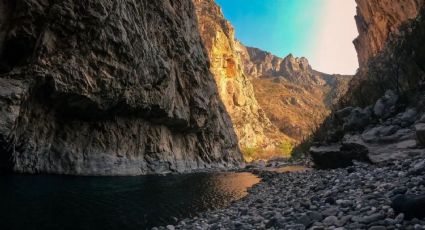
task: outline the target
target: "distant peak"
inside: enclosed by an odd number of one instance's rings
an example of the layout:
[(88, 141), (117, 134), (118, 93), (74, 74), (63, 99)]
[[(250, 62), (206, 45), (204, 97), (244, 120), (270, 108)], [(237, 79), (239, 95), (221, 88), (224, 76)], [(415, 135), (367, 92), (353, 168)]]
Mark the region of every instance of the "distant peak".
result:
[(307, 58), (303, 57), (297, 58), (299, 57), (293, 57), (295, 56), (291, 53), (285, 57), (284, 60), (285, 65), (284, 63), (286, 69), (292, 71), (290, 72), (307, 71), (311, 71), (312, 69)]

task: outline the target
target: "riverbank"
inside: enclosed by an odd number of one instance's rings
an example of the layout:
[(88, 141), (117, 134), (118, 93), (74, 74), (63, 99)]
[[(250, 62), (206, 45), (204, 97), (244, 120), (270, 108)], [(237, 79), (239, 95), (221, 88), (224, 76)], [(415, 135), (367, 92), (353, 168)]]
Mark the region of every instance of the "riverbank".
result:
[(425, 229), (425, 219), (407, 219), (405, 214), (397, 213), (391, 206), (393, 197), (402, 194), (425, 194), (425, 157), (399, 161), (394, 161), (379, 165), (371, 165), (360, 163), (348, 168), (332, 170), (312, 170), (296, 173), (283, 173), (264, 171), (257, 173), (262, 177), (262, 182), (249, 189), (249, 195), (234, 203), (226, 209), (204, 213), (194, 218), (181, 220), (176, 226), (159, 227), (159, 229), (308, 229), (371, 229), (375, 230), (386, 229)]

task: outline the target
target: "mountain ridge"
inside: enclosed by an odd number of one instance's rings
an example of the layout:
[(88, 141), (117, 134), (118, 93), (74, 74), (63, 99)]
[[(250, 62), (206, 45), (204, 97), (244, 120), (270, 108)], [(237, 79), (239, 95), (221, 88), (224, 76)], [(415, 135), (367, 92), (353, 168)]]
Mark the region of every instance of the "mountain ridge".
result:
[(295, 57), (292, 53), (283, 58), (274, 55), (270, 52), (253, 47), (246, 47), (241, 43), (239, 43), (239, 51), (244, 63), (244, 72), (249, 77), (253, 84), (257, 99), (271, 121), (284, 133), (295, 140), (298, 143), (309, 136), (321, 123), (330, 112), (334, 104), (337, 103), (340, 97), (345, 94), (348, 88), (348, 83), (353, 77), (349, 75), (327, 74), (313, 69), (306, 57)]

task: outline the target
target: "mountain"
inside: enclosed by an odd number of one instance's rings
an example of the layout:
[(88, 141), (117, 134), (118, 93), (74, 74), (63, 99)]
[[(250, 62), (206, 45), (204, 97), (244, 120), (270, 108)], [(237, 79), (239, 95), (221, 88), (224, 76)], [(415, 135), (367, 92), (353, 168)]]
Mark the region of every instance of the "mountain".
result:
[(254, 87), (255, 95), (260, 105), (264, 110), (274, 125), (275, 125), (284, 133), (298, 142), (299, 142), (311, 135), (314, 130), (318, 127), (330, 112), (333, 105), (347, 90), (348, 84), (352, 76), (333, 75), (322, 73), (313, 69), (305, 57), (296, 58), (291, 54), (284, 58), (281, 58), (256, 48), (246, 47), (240, 45), (240, 52), (244, 65), (244, 71), (246, 75), (250, 77)]
[(230, 119), (218, 94), (218, 90), (208, 66), (208, 59), (199, 34), (194, 5), (190, 0), (156, 1), (147, 0), (133, 1), (128, 0), (90, 1), (65, 0), (61, 1), (30, 0), (16, 1), (0, 0), (0, 166), (16, 172), (35, 173), (52, 173), (90, 175), (131, 175), (188, 171), (193, 169), (239, 165), (242, 160)]
[(259, 150), (264, 149), (273, 154), (281, 155), (280, 150), (273, 150), (282, 143), (291, 139), (281, 133), (270, 121), (258, 103), (254, 93), (254, 89), (250, 80), (243, 70), (245, 68), (239, 52), (240, 44), (235, 38), (235, 33), (231, 24), (225, 19), (220, 7), (216, 4), (214, 0), (193, 0), (197, 9), (199, 28), (204, 44), (210, 59), (210, 67), (211, 71), (214, 75), (220, 96), (232, 120), (234, 128), (239, 139), (239, 145), (242, 150), (255, 149)]

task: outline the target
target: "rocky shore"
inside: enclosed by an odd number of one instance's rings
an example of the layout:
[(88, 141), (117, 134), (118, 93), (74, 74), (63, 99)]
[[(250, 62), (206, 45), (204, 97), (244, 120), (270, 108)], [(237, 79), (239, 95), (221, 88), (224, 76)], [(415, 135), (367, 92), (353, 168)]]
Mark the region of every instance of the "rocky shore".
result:
[(258, 172), (263, 181), (249, 190), (249, 195), (241, 200), (236, 202), (226, 209), (203, 213), (194, 218), (181, 220), (178, 224), (157, 228), (161, 229), (317, 229), (370, 229), (374, 230), (387, 229), (425, 229), (425, 222), (423, 218), (425, 213), (424, 202), (425, 186), (425, 157), (417, 157), (406, 160), (389, 162), (373, 165), (357, 162), (352, 166), (344, 169), (322, 170), (312, 170), (296, 173), (282, 173), (263, 171)]

